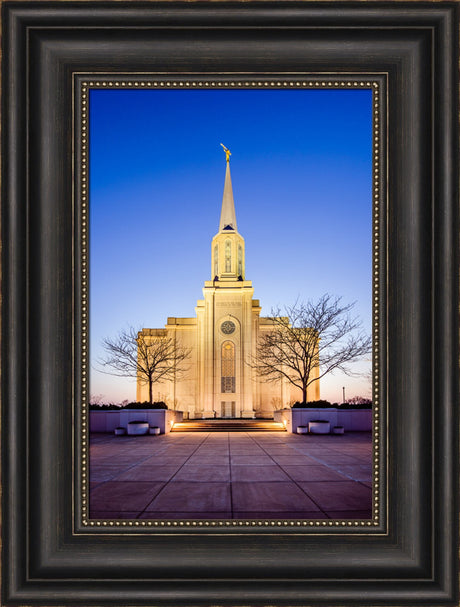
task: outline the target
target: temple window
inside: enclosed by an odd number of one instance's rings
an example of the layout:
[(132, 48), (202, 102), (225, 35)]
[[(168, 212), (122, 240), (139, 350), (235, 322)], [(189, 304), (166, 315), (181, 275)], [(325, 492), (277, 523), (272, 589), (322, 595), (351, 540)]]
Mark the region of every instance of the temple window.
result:
[(232, 241), (228, 240), (225, 243), (225, 272), (231, 272), (231, 242)]
[(214, 271), (213, 275), (217, 277), (219, 273), (218, 268), (218, 245), (215, 245), (214, 250)]
[(231, 341), (226, 341), (222, 344), (221, 357), (221, 393), (235, 393), (236, 380), (235, 379), (235, 345)]

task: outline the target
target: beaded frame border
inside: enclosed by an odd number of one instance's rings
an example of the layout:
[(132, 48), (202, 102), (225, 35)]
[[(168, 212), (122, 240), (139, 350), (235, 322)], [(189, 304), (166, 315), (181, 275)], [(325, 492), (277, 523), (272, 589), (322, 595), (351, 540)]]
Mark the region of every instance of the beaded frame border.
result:
[[(74, 134), (72, 144), (74, 169), (73, 208), (80, 210), (76, 217), (79, 224), (77, 248), (80, 255), (80, 292), (81, 296), (80, 349), (79, 355), (81, 374), (80, 402), (76, 402), (73, 421), (79, 420), (79, 437), (73, 423), (73, 444), (79, 444), (79, 449), (73, 449), (74, 458), (73, 467), (80, 491), (73, 491), (73, 521), (76, 513), (80, 523), (88, 532), (137, 532), (173, 531), (177, 532), (207, 530), (213, 531), (236, 530), (283, 532), (287, 529), (308, 534), (319, 533), (387, 534), (386, 526), (382, 516), (381, 500), (382, 477), (386, 479), (388, 470), (386, 457), (387, 443), (382, 449), (382, 440), (388, 441), (381, 433), (382, 405), (380, 401), (379, 338), (381, 259), (379, 247), (382, 213), (385, 191), (383, 184), (387, 176), (387, 136), (384, 130), (388, 112), (387, 83), (388, 73), (368, 74), (303, 74), (295, 73), (279, 76), (273, 74), (261, 75), (233, 74), (228, 76), (220, 74), (180, 75), (143, 73), (131, 74), (111, 73), (73, 74), (73, 114)], [(372, 365), (373, 423), (372, 438), (373, 449), (372, 466), (372, 518), (361, 520), (263, 520), (185, 520), (89, 519), (89, 345), (88, 341), (89, 327), (89, 244), (88, 240), (89, 218), (88, 164), (89, 160), (89, 90), (94, 89), (194, 90), (199, 89), (255, 89), (261, 90), (280, 89), (347, 89), (356, 88), (372, 90), (372, 150), (372, 332), (373, 342)], [(388, 512), (388, 495), (382, 499)], [(76, 504), (77, 493), (81, 503)], [(384, 415), (388, 418), (387, 408)]]

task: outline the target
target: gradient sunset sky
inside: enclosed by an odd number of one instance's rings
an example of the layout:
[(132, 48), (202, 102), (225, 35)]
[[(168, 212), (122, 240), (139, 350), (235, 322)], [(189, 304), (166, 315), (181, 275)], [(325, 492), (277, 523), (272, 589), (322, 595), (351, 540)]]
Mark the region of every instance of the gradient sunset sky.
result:
[[(90, 395), (103, 395), (104, 403), (136, 399), (135, 379), (122, 379), (98, 372), (94, 361), (103, 355), (101, 340), (107, 336), (114, 337), (122, 328), (163, 327), (168, 317), (194, 317), (196, 301), (202, 298), (203, 281), (211, 279), (211, 240), (218, 230), (225, 172), (225, 156), (219, 144), (224, 143), (232, 152), (230, 164), (238, 228), (246, 243), (246, 279), (253, 282), (255, 298), (260, 300), (263, 315), (269, 315), (272, 307), (320, 297), (324, 293), (341, 296), (345, 304), (356, 300), (355, 310), (367, 332), (371, 333), (372, 97), (371, 90), (90, 90)], [(370, 366), (369, 361), (359, 367), (368, 376), (355, 379), (336, 374), (321, 380), (321, 397), (340, 403), (344, 385), (347, 397), (371, 395)]]

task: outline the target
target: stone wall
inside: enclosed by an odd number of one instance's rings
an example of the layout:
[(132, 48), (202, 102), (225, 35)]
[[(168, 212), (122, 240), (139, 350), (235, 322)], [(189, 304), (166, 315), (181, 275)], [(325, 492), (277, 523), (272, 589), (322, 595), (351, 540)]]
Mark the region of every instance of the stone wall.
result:
[(354, 410), (346, 409), (342, 410), (334, 408), (327, 409), (323, 408), (314, 409), (312, 408), (296, 408), (294, 409), (283, 409), (275, 412), (274, 417), (275, 421), (283, 422), (288, 432), (297, 433), (297, 426), (307, 426), (309, 421), (316, 420), (325, 420), (330, 422), (331, 426), (343, 426), (345, 431), (368, 431), (372, 430), (372, 409), (360, 409)]
[(161, 434), (170, 432), (171, 428), (174, 423), (182, 421), (183, 415), (181, 411), (158, 409), (122, 409), (118, 410), (102, 411), (90, 410), (90, 432), (101, 433), (113, 433), (114, 429), (118, 427), (127, 427), (128, 422), (133, 421), (147, 421), (151, 427), (155, 426), (159, 427)]

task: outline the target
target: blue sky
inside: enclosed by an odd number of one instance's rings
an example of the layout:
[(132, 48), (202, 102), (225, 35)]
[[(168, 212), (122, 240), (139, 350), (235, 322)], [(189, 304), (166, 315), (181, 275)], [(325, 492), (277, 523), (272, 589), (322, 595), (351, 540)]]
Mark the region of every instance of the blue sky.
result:
[[(102, 374), (94, 368), (94, 361), (103, 354), (100, 343), (104, 336), (115, 336), (122, 327), (164, 327), (168, 316), (192, 317), (205, 280), (211, 280), (211, 241), (218, 229), (225, 173), (225, 156), (219, 144), (223, 142), (231, 151), (231, 169), (238, 228), (246, 243), (246, 279), (251, 280), (265, 316), (272, 307), (320, 297), (325, 292), (342, 297), (345, 303), (356, 301), (355, 309), (367, 331), (371, 333), (371, 229), (372, 107), (370, 90), (192, 90), (92, 90), (90, 94), (90, 349), (92, 364), (89, 393), (102, 395), (105, 402), (135, 401), (135, 381)], [(347, 397), (371, 394), (370, 380), (331, 375), (321, 383), (321, 397), (334, 401), (340, 401), (344, 385)]]

